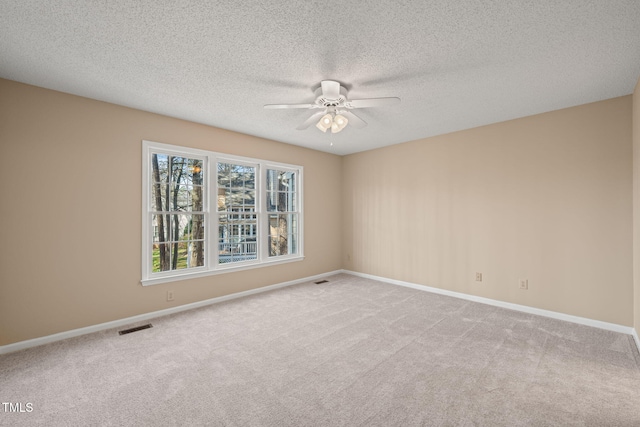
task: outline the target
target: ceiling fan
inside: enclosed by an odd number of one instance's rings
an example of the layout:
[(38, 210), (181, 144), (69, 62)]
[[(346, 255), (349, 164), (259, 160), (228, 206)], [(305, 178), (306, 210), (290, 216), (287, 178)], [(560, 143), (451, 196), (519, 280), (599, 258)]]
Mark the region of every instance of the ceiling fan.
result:
[(356, 128), (362, 128), (368, 124), (349, 110), (360, 108), (378, 107), (394, 105), (400, 103), (400, 98), (394, 97), (359, 99), (349, 100), (347, 97), (347, 90), (336, 81), (328, 80), (323, 80), (317, 91), (317, 97), (314, 103), (294, 104), (270, 104), (264, 105), (264, 109), (318, 109), (321, 110), (311, 115), (307, 120), (297, 127), (298, 130), (303, 130), (307, 128), (315, 122), (318, 129), (325, 133), (330, 128), (332, 133), (337, 133), (344, 129), (349, 122)]

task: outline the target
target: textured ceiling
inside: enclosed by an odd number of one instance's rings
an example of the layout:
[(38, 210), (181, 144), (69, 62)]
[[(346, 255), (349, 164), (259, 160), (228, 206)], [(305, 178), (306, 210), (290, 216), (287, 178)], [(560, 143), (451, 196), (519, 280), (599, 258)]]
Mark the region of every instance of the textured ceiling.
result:
[[(0, 77), (337, 154), (346, 154), (624, 95), (631, 93), (640, 74), (640, 0), (439, 1), (340, 1), (280, 0), (276, 1), (140, 0), (0, 0)], [(401, 97), (400, 106), (355, 110), (369, 125), (363, 129), (348, 127), (340, 134), (324, 134), (312, 126), (303, 132), (294, 129), (311, 114), (311, 110), (264, 110), (263, 104), (311, 102), (321, 79), (339, 80), (348, 90), (350, 99), (373, 97)]]

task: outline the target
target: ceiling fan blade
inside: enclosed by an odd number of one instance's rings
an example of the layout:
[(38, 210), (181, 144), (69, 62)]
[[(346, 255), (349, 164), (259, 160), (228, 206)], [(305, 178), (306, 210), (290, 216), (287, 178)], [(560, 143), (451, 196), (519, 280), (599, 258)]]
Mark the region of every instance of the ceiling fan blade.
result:
[(263, 106), (266, 109), (309, 109), (314, 108), (317, 106), (314, 104), (267, 104)]
[(303, 130), (306, 129), (315, 122), (317, 122), (325, 113), (325, 111), (321, 111), (313, 114), (304, 122), (295, 129), (299, 130)]
[(335, 81), (325, 80), (321, 82), (322, 93), (325, 98), (331, 99), (335, 99), (339, 98), (340, 94), (340, 83)]
[(345, 103), (346, 108), (363, 108), (384, 106), (388, 106), (395, 105), (400, 103), (400, 98), (394, 97), (388, 97), (384, 98), (379, 98), (361, 99), (351, 100)]
[(339, 112), (349, 120), (349, 124), (353, 126), (354, 127), (359, 129), (364, 127), (367, 126), (367, 123), (359, 117), (353, 113), (349, 111), (341, 111)]

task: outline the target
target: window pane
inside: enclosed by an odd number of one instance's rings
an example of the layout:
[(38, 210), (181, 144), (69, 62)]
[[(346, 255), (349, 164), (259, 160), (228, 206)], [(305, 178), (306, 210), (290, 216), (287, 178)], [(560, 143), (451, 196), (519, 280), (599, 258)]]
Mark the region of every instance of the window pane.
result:
[(281, 212), (287, 211), (287, 193), (279, 191), (278, 193), (277, 191), (277, 199), (278, 201), (277, 206), (277, 210)]
[(297, 210), (296, 174), (295, 172), (267, 169), (267, 190), (266, 194), (267, 200), (267, 211), (291, 212)]
[(278, 202), (277, 192), (271, 191), (267, 193), (267, 211), (272, 212), (277, 210), (277, 200)]
[(257, 258), (257, 243), (255, 237), (251, 238), (242, 238), (224, 239), (220, 239), (218, 243), (218, 260), (219, 264), (224, 264), (255, 259)]
[(172, 241), (179, 241), (184, 240), (189, 238), (190, 229), (191, 221), (191, 215), (177, 214), (171, 216), (171, 228), (171, 237)]
[(278, 234), (277, 229), (278, 231), (278, 215), (276, 214), (270, 214), (269, 217), (269, 226), (270, 230), (269, 231), (269, 235), (276, 235)]
[(255, 167), (231, 164), (227, 163), (218, 163), (218, 183), (220, 187), (229, 188), (246, 188), (255, 189)]
[(205, 254), (204, 247), (204, 243), (203, 239), (198, 241), (194, 241), (188, 242), (188, 256), (187, 260), (189, 268), (195, 267), (199, 267), (204, 266), (204, 259)]
[(279, 185), (280, 189), (283, 189), (287, 191), (295, 191), (295, 173), (291, 172), (287, 172), (279, 171), (278, 174)]
[(170, 215), (161, 215), (153, 214), (151, 216), (152, 220), (153, 242), (166, 242), (170, 241)]
[(181, 211), (188, 212), (194, 210), (202, 211), (203, 207), (203, 185), (202, 177), (204, 172), (202, 160), (162, 154), (152, 154), (152, 161), (150, 203), (151, 211)]
[(170, 256), (170, 244), (159, 244), (157, 245), (153, 245), (152, 250), (152, 271), (155, 272), (167, 271), (171, 269)]
[(166, 182), (167, 178), (168, 156), (163, 154), (152, 154), (152, 177), (151, 182), (157, 183), (158, 182)]
[(158, 205), (156, 201), (156, 184), (150, 184), (150, 191), (148, 192), (149, 198), (148, 203), (149, 201), (149, 207), (150, 211), (157, 211), (158, 209), (157, 207)]
[(188, 163), (189, 175), (189, 180), (192, 184), (197, 185), (202, 185), (203, 181), (203, 164), (202, 160), (198, 159), (189, 159)]
[(200, 214), (196, 214), (191, 216), (191, 224), (189, 224), (189, 234), (191, 240), (201, 240), (205, 238), (205, 232), (204, 215)]
[(228, 204), (226, 195), (228, 190), (227, 190), (223, 188), (218, 188), (218, 200), (217, 198), (218, 211), (226, 211), (227, 209)]
[(152, 186), (152, 191), (150, 192), (151, 208), (152, 211), (160, 211), (165, 209), (166, 197), (165, 190), (166, 186), (160, 183), (153, 183)]
[(241, 239), (237, 248), (237, 253), (242, 256), (246, 259), (255, 259), (257, 256), (257, 246), (256, 237), (246, 237)]
[(186, 212), (190, 212), (192, 211), (193, 203), (192, 197), (193, 191), (193, 187), (191, 184), (187, 183), (187, 184), (180, 187), (180, 191), (183, 192), (179, 195), (184, 199), (184, 206), (182, 210)]
[(218, 250), (218, 257), (220, 265), (232, 262), (244, 261), (257, 258), (257, 218), (255, 213), (248, 214), (244, 213), (231, 213), (223, 215), (219, 215)]
[(289, 240), (291, 245), (290, 248), (290, 253), (295, 254), (299, 253), (298, 252), (297, 248), (298, 244), (297, 239), (297, 234), (291, 234)]
[(295, 192), (297, 191), (296, 174), (292, 172), (289, 172), (289, 179), (288, 177), (289, 185), (289, 191)]
[(290, 212), (296, 210), (296, 194), (291, 192), (277, 192), (277, 199), (278, 201), (277, 206), (277, 210), (281, 212)]
[(244, 187), (244, 179), (246, 171), (244, 166), (236, 165), (230, 165), (230, 174), (229, 174), (231, 182), (230, 186), (233, 188)]
[(231, 243), (224, 240), (219, 240), (218, 251), (218, 264), (224, 264), (228, 263), (232, 261), (231, 248)]
[(171, 171), (172, 177), (171, 175), (170, 181), (175, 182), (181, 182), (186, 180), (188, 159), (181, 157), (173, 156), (168, 158), (171, 166)]
[(245, 176), (244, 187), (248, 189), (255, 189), (255, 168), (249, 168), (250, 172)]
[(227, 200), (230, 207), (233, 211), (234, 207), (236, 210), (238, 207), (243, 205), (243, 200), (244, 190), (232, 189)]
[(275, 256), (284, 255), (288, 254), (288, 241), (286, 235), (279, 235), (275, 236), (269, 236), (269, 256)]
[(191, 206), (191, 210), (199, 212), (203, 211), (204, 202), (203, 197), (203, 186), (199, 185), (194, 185), (191, 189), (191, 193), (190, 198), (192, 203)]
[(272, 256), (280, 255), (276, 252), (277, 245), (276, 243), (277, 241), (277, 236), (273, 236), (269, 235), (268, 240), (269, 254), (270, 258)]
[(244, 207), (245, 205), (245, 210), (254, 211), (255, 211), (255, 190), (245, 190), (243, 197)]
[(186, 269), (188, 265), (187, 264), (187, 246), (186, 242), (180, 242), (175, 244), (174, 245), (174, 249), (178, 250), (173, 254), (176, 258), (175, 263), (175, 269)]
[(190, 201), (191, 196), (191, 192), (187, 185), (179, 185), (175, 184), (171, 186), (171, 197), (169, 205), (169, 211), (189, 211), (191, 202)]
[(171, 215), (165, 214), (158, 214), (153, 216), (153, 220), (158, 227), (158, 242), (168, 242), (172, 240), (171, 235), (171, 227), (172, 229), (171, 220)]
[(285, 216), (276, 214), (269, 215), (269, 228), (270, 226), (269, 234), (270, 238), (269, 247), (269, 252), (270, 256), (274, 256), (286, 254), (287, 243), (286, 240), (287, 221)]
[(223, 188), (230, 188), (230, 179), (229, 177), (231, 165), (224, 163), (218, 163), (217, 172), (217, 177), (218, 187)]
[(297, 236), (298, 232), (297, 227), (297, 214), (269, 214), (269, 256), (275, 256), (293, 254), (297, 253)]

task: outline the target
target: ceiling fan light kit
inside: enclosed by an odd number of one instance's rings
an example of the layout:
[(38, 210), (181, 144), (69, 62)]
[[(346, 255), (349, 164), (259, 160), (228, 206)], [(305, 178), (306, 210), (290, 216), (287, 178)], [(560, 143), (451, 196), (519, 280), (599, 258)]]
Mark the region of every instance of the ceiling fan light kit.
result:
[(348, 123), (348, 119), (340, 114), (336, 114), (333, 119), (332, 128), (332, 133), (337, 133), (344, 129)]
[(330, 112), (324, 115), (323, 115), (321, 119), (317, 122), (316, 127), (323, 132), (325, 133), (330, 128), (332, 133), (337, 133), (341, 131), (345, 128), (348, 123), (348, 119), (341, 114), (337, 114), (333, 112)]
[(321, 109), (324, 111), (316, 112), (297, 128), (299, 130), (307, 129), (311, 124), (316, 123), (316, 127), (325, 134), (329, 128), (332, 133), (339, 133), (351, 122), (352, 126), (358, 128), (362, 128), (368, 124), (350, 110), (361, 108), (366, 108), (388, 106), (394, 105), (400, 103), (400, 98), (395, 97), (379, 98), (373, 98), (354, 100), (349, 100), (347, 96), (347, 90), (336, 81), (328, 80), (323, 80), (320, 85), (318, 96), (313, 104), (306, 103), (302, 104), (270, 104), (264, 105), (264, 109)]
[(326, 132), (331, 126), (333, 122), (333, 118), (330, 113), (328, 113), (321, 117), (321, 118), (316, 125), (317, 128), (323, 132)]

